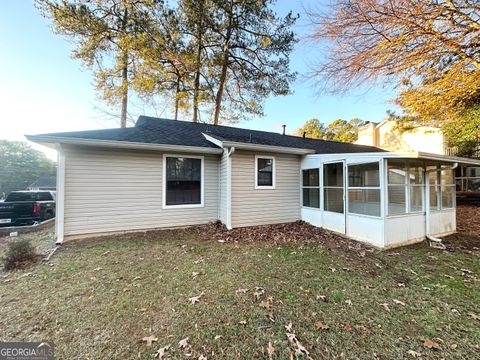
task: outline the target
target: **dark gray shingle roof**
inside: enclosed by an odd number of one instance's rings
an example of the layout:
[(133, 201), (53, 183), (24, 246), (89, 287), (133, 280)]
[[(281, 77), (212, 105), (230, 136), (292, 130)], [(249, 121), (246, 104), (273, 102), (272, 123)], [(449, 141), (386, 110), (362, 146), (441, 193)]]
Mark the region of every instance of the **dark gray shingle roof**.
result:
[(305, 149), (314, 150), (318, 154), (339, 153), (372, 152), (383, 152), (384, 150), (375, 147), (331, 141), (312, 139), (304, 139), (300, 137), (269, 132), (252, 130), (233, 127), (164, 119), (144, 116), (140, 116), (135, 127), (59, 133), (41, 135), (48, 136), (78, 139), (104, 140), (134, 142), (152, 144), (179, 145), (212, 148), (219, 148), (208, 140), (201, 133), (209, 135), (220, 140), (226, 141)]

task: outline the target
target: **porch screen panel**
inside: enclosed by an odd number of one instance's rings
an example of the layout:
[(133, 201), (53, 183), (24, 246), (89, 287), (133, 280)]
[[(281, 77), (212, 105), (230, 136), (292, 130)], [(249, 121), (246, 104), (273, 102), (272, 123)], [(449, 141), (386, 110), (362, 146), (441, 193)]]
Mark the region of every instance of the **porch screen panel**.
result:
[(424, 190), (425, 186), (424, 175), (424, 169), (423, 164), (419, 164), (411, 163), (409, 167), (408, 175), (409, 179), (410, 203), (410, 213), (418, 212), (422, 212), (424, 209)]
[(381, 197), (379, 171), (379, 162), (374, 162), (372, 163), (368, 163), (348, 166), (348, 212), (351, 213), (375, 216), (379, 217), (381, 213), (380, 208), (380, 201)]
[(343, 163), (333, 163), (329, 164), (325, 164), (323, 168), (324, 170), (324, 210), (327, 211), (340, 213), (344, 213), (344, 184)]
[(444, 170), (440, 172), (440, 180), (441, 202), (441, 209), (450, 209), (455, 207), (455, 199), (454, 201), (455, 193), (455, 180), (454, 175), (452, 170)]
[(320, 208), (320, 197), (319, 174), (319, 168), (311, 169), (302, 170), (302, 203), (304, 207)]
[(405, 214), (407, 211), (407, 172), (406, 165), (405, 161), (399, 160), (388, 160), (388, 215), (396, 215)]

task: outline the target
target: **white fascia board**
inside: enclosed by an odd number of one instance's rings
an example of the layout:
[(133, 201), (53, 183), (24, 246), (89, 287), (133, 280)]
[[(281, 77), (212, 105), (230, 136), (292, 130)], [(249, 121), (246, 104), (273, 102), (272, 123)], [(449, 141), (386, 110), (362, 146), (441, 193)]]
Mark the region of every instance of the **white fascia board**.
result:
[(223, 143), (224, 142), (207, 134), (203, 133), (202, 134), (206, 140), (212, 143), (221, 148), (224, 148)]
[(154, 144), (122, 141), (100, 140), (92, 139), (70, 138), (35, 135), (26, 135), (26, 139), (49, 147), (53, 144), (57, 143), (74, 145), (93, 146), (115, 148), (137, 149), (146, 150), (151, 150), (172, 152), (193, 153), (216, 154), (222, 154), (223, 150), (221, 149), (202, 147), (177, 145), (161, 144)]
[(224, 147), (235, 147), (237, 150), (258, 151), (274, 153), (282, 153), (302, 155), (313, 154), (316, 152), (312, 149), (300, 148), (295, 148), (276, 146), (257, 144), (246, 143), (240, 142), (224, 141), (222, 143)]

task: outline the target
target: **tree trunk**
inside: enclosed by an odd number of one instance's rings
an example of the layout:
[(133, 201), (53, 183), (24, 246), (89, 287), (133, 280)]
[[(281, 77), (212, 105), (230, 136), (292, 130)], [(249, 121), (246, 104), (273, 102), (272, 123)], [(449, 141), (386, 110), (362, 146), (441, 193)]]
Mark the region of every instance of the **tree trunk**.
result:
[(224, 88), (227, 77), (227, 73), (229, 57), (229, 48), (227, 43), (224, 50), (222, 68), (218, 86), (218, 88), (215, 100), (215, 105), (213, 121), (214, 126), (219, 124), (219, 118), (223, 96)]
[(199, 20), (197, 24), (197, 44), (195, 66), (194, 93), (193, 96), (193, 117), (192, 121), (195, 123), (198, 122), (199, 102), (200, 77), (201, 63), (202, 40), (203, 36), (202, 31), (203, 33), (203, 15), (204, 17), (203, 10), (203, 0), (198, 1), (200, 5), (199, 12)]
[(122, 106), (121, 110), (120, 127), (125, 129), (126, 125), (127, 116), (128, 96), (128, 54), (124, 53), (123, 59), (122, 78), (121, 93), (122, 91)]
[(180, 80), (181, 79), (177, 78), (176, 86), (175, 99), (175, 109), (174, 120), (178, 120), (179, 101), (180, 85)]

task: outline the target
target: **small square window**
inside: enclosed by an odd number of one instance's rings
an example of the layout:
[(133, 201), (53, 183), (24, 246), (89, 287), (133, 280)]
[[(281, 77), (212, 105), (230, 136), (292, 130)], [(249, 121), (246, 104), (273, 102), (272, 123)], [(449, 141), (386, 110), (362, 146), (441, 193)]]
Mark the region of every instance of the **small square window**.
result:
[(255, 188), (263, 189), (275, 189), (275, 157), (268, 157), (256, 156), (255, 173)]

